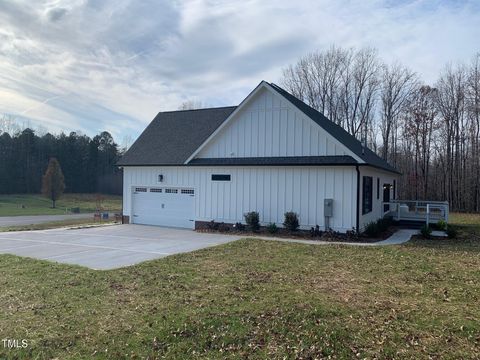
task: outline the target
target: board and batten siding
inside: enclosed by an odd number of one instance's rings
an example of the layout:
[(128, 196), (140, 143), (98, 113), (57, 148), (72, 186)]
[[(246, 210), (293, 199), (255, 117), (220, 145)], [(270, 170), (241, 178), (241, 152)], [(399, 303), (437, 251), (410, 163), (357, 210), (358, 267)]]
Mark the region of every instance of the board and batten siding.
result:
[[(262, 225), (274, 222), (281, 227), (285, 211), (296, 211), (299, 215), (301, 228), (309, 228), (317, 224), (323, 228), (324, 224), (323, 208), (325, 197), (334, 199), (333, 214), (330, 224), (334, 230), (344, 232), (356, 226), (356, 170), (352, 167), (204, 167), (170, 166), (168, 167), (124, 167), (124, 179), (123, 210), (125, 215), (131, 216), (132, 206), (132, 189), (136, 186), (179, 187), (191, 188), (195, 189), (195, 216), (197, 221), (208, 221), (212, 220), (229, 223), (244, 222), (243, 214), (249, 211), (258, 211)], [(211, 181), (211, 174), (231, 174), (231, 181)], [(164, 183), (157, 182), (159, 173), (164, 175)]]
[(268, 89), (263, 88), (236, 114), (229, 121), (205, 146), (195, 157), (200, 158), (248, 157), (304, 156), (347, 155), (355, 156), (346, 147), (282, 97)]
[[(384, 216), (383, 205), (383, 185), (388, 184), (393, 185), (395, 179), (398, 185), (399, 176), (393, 173), (370, 167), (360, 167), (360, 196), (359, 219), (359, 230), (362, 231), (368, 223), (379, 220)], [(368, 176), (372, 177), (373, 191), (372, 211), (366, 214), (362, 214), (363, 184), (363, 176)], [(378, 178), (380, 187), (379, 192), (379, 196), (377, 199), (377, 180)], [(390, 190), (390, 199), (393, 200), (393, 187)]]

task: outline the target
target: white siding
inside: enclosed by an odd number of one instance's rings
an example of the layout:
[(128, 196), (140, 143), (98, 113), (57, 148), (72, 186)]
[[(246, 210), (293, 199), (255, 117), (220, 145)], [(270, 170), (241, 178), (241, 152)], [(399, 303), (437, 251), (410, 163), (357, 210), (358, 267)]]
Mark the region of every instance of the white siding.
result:
[[(130, 216), (131, 206), (132, 186), (173, 186), (195, 188), (195, 212), (196, 220), (203, 221), (215, 220), (230, 223), (243, 222), (243, 214), (249, 211), (258, 211), (263, 225), (273, 222), (281, 226), (285, 212), (291, 210), (300, 214), (300, 222), (303, 229), (317, 225), (324, 226), (323, 207), (325, 198), (334, 198), (334, 214), (330, 224), (335, 230), (343, 232), (354, 228), (356, 219), (356, 173), (354, 167), (217, 167), (213, 168), (201, 167), (175, 167), (124, 167), (124, 214)], [(214, 174), (231, 174), (231, 182), (213, 182), (210, 176)], [(159, 174), (164, 174), (164, 182), (160, 185), (157, 180)]]
[[(360, 230), (362, 230), (369, 222), (378, 220), (384, 216), (383, 208), (383, 185), (388, 184), (393, 185), (395, 179), (398, 187), (398, 176), (395, 174), (369, 167), (360, 167), (360, 204), (359, 209), (360, 219)], [(362, 212), (363, 186), (363, 176), (372, 176), (373, 192), (372, 212), (363, 215)], [(377, 178), (381, 179), (380, 180), (379, 196), (377, 200)], [(390, 199), (393, 200), (393, 187), (390, 191)]]
[(214, 136), (195, 157), (199, 158), (246, 157), (298, 156), (349, 155), (357, 158), (346, 147), (297, 109), (290, 104), (282, 97), (266, 88), (262, 88), (230, 121), (227, 125)]

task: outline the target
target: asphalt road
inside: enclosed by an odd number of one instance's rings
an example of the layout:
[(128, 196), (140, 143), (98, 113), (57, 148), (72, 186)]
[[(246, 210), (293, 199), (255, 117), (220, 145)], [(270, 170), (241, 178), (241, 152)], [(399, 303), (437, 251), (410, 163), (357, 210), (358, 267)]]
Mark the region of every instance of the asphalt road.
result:
[(56, 221), (93, 218), (93, 213), (86, 213), (84, 214), (76, 214), (54, 215), (40, 215), (24, 216), (20, 216), (0, 217), (0, 227), (16, 226), (25, 225), (38, 224)]

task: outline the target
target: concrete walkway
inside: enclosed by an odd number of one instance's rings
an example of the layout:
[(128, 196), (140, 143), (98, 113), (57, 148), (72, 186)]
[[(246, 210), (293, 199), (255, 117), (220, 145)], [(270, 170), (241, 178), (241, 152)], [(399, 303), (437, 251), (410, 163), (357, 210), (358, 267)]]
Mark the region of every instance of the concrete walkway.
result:
[(364, 246), (376, 246), (393, 245), (397, 245), (405, 243), (409, 241), (413, 235), (419, 234), (419, 230), (407, 229), (400, 229), (387, 239), (386, 240), (370, 243), (349, 242), (345, 242), (313, 240), (309, 240), (293, 239), (274, 237), (256, 237), (248, 236), (248, 238), (255, 238), (263, 240), (269, 240), (289, 242), (305, 244), (318, 245), (341, 245)]

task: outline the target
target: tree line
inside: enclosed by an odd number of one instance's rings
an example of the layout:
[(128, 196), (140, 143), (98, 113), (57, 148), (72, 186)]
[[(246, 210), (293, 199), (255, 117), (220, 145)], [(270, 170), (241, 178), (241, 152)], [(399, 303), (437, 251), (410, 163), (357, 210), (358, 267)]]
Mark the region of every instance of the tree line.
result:
[(0, 193), (8, 194), (15, 193), (40, 193), (42, 185), (42, 177), (46, 170), (50, 159), (57, 158), (64, 176), (65, 186), (65, 192), (82, 193), (92, 193), (97, 192), (113, 194), (122, 194), (122, 173), (115, 165), (122, 154), (112, 136), (108, 132), (104, 131), (92, 138), (72, 131), (69, 135), (62, 133), (58, 135), (53, 135), (49, 133), (39, 136), (35, 131), (29, 128), (22, 130), (9, 118), (5, 116), (0, 121)]
[(333, 46), (328, 50), (311, 53), (299, 59), (297, 63), (290, 65), (283, 70), (282, 82), (286, 89), (321, 112), (371, 148), (397, 168), (402, 174), (397, 196), (402, 199), (447, 200), (453, 210), (480, 212), (480, 53), (476, 54), (469, 63), (461, 64), (447, 64), (440, 73), (436, 82), (432, 84), (425, 83), (420, 76), (404, 65), (398, 63), (387, 64), (380, 59), (375, 48), (347, 49)]

